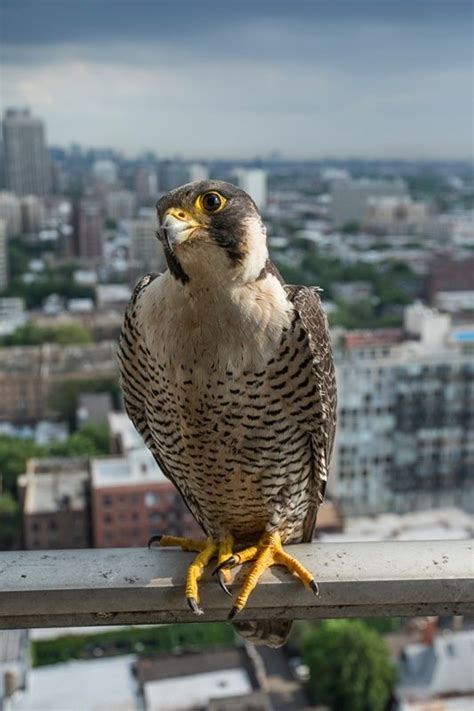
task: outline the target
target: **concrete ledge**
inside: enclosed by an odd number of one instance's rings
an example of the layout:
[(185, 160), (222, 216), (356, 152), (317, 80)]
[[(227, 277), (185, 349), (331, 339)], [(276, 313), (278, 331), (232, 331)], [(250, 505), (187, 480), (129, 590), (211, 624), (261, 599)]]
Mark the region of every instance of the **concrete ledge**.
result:
[[(193, 555), (176, 549), (152, 550), (130, 548), (0, 553), (0, 629), (86, 625), (160, 623), (226, 620), (233, 601), (221, 591), (215, 580), (207, 573), (200, 585), (204, 616), (195, 617), (187, 606), (183, 591), (185, 570)], [(282, 568), (274, 568), (267, 572), (252, 595), (247, 609), (240, 619), (290, 618), (303, 619), (342, 617), (369, 617), (456, 614), (474, 614), (474, 541), (459, 541), (332, 543), (317, 543), (291, 546), (291, 552), (314, 573), (320, 587), (320, 597), (316, 598)], [(243, 574), (244, 569), (236, 571), (231, 589), (235, 592)]]

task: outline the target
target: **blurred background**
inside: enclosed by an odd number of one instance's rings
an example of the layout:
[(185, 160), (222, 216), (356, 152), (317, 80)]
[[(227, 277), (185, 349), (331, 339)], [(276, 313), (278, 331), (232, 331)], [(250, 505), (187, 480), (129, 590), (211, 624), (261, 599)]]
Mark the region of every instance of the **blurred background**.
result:
[[(473, 46), (471, 1), (445, 0), (304, 2), (96, 0), (0, 0), (2, 125), (0, 149), (0, 546), (3, 550), (143, 546), (153, 533), (200, 534), (172, 484), (166, 480), (121, 408), (115, 352), (123, 311), (139, 276), (165, 267), (156, 237), (155, 201), (162, 193), (186, 182), (213, 177), (235, 182), (250, 193), (264, 215), (272, 257), (289, 283), (319, 285), (330, 322), (338, 373), (339, 426), (328, 498), (318, 517), (317, 538), (328, 541), (405, 540), (472, 538), (474, 530), (474, 305)], [(0, 632), (0, 709), (301, 709), (467, 711), (474, 708), (474, 620), (448, 617), (427, 619), (343, 620), (299, 624), (283, 649), (254, 651), (240, 644), (228, 624)]]

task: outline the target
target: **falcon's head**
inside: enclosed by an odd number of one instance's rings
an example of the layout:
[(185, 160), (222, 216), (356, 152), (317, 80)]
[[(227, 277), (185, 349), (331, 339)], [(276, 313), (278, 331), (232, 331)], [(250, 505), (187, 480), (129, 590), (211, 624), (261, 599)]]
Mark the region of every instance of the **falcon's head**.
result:
[(268, 257), (265, 229), (256, 205), (247, 193), (234, 185), (223, 181), (207, 180), (187, 184), (168, 193), (158, 201), (157, 206), (159, 225), (158, 236), (163, 245), (169, 269), (174, 276), (183, 283), (202, 281), (209, 277), (223, 281), (251, 282), (257, 279), (264, 269)]

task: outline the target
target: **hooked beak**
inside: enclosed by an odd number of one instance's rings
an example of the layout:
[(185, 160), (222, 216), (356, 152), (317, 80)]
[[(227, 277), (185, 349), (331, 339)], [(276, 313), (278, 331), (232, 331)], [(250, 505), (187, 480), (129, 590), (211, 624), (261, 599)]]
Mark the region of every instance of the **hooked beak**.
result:
[(189, 239), (192, 235), (201, 225), (186, 211), (179, 208), (169, 208), (165, 213), (161, 225), (163, 232), (164, 240), (169, 250), (173, 251), (176, 246), (183, 243)]

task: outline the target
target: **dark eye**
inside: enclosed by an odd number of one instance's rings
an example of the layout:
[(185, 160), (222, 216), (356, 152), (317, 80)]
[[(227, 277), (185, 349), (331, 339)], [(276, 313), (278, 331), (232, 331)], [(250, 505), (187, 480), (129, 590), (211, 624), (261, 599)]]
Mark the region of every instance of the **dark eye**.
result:
[(220, 209), (223, 205), (223, 199), (218, 193), (214, 192), (207, 192), (202, 197), (202, 206), (206, 212), (215, 212)]

